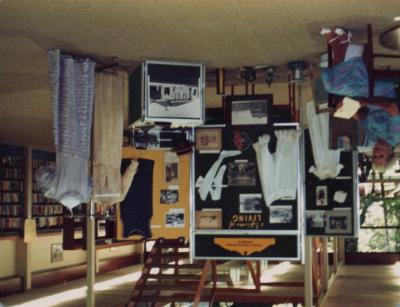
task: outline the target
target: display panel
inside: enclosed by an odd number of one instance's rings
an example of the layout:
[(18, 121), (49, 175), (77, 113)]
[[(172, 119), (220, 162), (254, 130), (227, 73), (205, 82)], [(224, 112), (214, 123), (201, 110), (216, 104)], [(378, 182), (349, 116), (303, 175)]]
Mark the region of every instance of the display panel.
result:
[(217, 259), (243, 258), (248, 259), (266, 258), (273, 259), (288, 259), (292, 260), (300, 258), (299, 193), (301, 193), (299, 182), (299, 132), (297, 124), (278, 124), (273, 128), (266, 125), (230, 126), (203, 126), (195, 129), (196, 150), (193, 155), (192, 214), (192, 252), (194, 258)]
[(358, 228), (358, 192), (357, 183), (358, 179), (357, 172), (357, 159), (356, 152), (350, 151), (341, 151), (340, 156), (340, 163), (343, 167), (337, 177), (322, 180), (309, 171), (314, 164), (314, 159), (311, 142), (308, 130), (304, 130), (305, 182), (305, 233), (309, 236), (327, 236), (350, 237), (357, 236)]

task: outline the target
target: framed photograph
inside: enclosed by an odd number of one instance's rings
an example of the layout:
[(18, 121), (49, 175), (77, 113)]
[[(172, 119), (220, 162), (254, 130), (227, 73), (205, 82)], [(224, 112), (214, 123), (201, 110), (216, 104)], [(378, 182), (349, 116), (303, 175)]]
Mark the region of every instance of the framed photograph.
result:
[(217, 150), (217, 151), (221, 150), (222, 144), (222, 130), (219, 128), (198, 128), (195, 133), (196, 145), (196, 150)]
[(63, 247), (62, 243), (55, 243), (51, 244), (51, 263), (58, 262), (62, 261), (63, 259)]
[(164, 156), (164, 182), (167, 184), (171, 185), (175, 185), (179, 184), (179, 159), (175, 152), (166, 152)]
[(256, 186), (256, 165), (254, 162), (242, 161), (237, 161), (228, 163), (228, 186)]
[(262, 211), (262, 207), (263, 203), (262, 200), (262, 194), (240, 194), (239, 197), (239, 207), (240, 213), (261, 213)]
[(269, 209), (270, 214), (269, 215), (269, 223), (274, 224), (289, 224), (293, 222), (293, 219), (292, 206), (288, 205), (278, 205), (274, 206), (270, 206)]
[(317, 186), (315, 192), (315, 196), (316, 206), (328, 206), (328, 191), (327, 186)]
[(328, 234), (352, 234), (352, 226), (351, 211), (350, 209), (346, 209), (344, 210), (337, 210), (327, 211), (326, 214), (326, 219), (325, 232)]
[(167, 189), (165, 190), (161, 190), (160, 193), (160, 203), (163, 204), (174, 204), (179, 202), (179, 191), (174, 189)]
[(165, 215), (165, 224), (167, 228), (183, 228), (184, 226), (184, 217), (185, 219), (184, 209), (179, 209), (175, 208), (177, 209), (170, 209)]
[(195, 212), (195, 220), (196, 228), (199, 229), (221, 229), (222, 227), (222, 210), (220, 209), (202, 209), (204, 210), (199, 210)]
[(267, 125), (272, 127), (272, 105), (273, 95), (242, 95), (240, 96), (227, 96), (224, 101), (225, 105), (224, 105), (227, 123), (233, 126), (256, 125)]
[(205, 76), (205, 68), (203, 64), (156, 61), (146, 61), (143, 65), (143, 73), (145, 93), (144, 98), (144, 106), (145, 120), (151, 121), (168, 122), (187, 121), (200, 123), (204, 122), (205, 109), (204, 100)]
[(306, 213), (306, 224), (308, 228), (324, 228), (325, 226), (325, 219), (326, 211), (322, 210), (307, 210)]

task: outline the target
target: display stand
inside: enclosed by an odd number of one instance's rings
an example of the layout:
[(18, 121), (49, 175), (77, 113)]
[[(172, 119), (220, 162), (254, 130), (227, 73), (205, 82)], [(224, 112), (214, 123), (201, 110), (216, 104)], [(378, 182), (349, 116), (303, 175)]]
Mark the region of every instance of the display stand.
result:
[[(259, 136), (266, 134), (272, 135), (272, 130), (263, 125), (237, 127), (229, 126), (204, 126), (196, 129), (196, 151), (193, 158), (192, 195), (194, 202), (192, 208), (192, 227), (191, 250), (194, 259), (245, 259), (300, 260), (300, 210), (299, 201), (301, 192), (299, 175), (297, 183), (297, 197), (289, 199), (277, 199), (267, 206), (264, 199), (257, 163), (256, 154), (251, 145), (257, 142)], [(238, 147), (242, 149), (237, 156), (224, 158), (219, 166), (226, 168), (227, 175), (218, 183), (214, 181), (213, 185), (222, 185), (220, 199), (214, 200), (216, 196), (209, 195), (205, 197), (199, 193), (199, 183), (202, 177), (207, 179), (208, 173), (219, 158), (222, 151), (237, 151)], [(298, 124), (276, 124), (274, 130), (298, 130)], [(272, 140), (270, 145), (275, 152), (276, 140)], [(294, 175), (299, 173), (299, 163), (297, 169), (291, 171)], [(220, 137), (221, 141), (212, 141)], [(216, 169), (214, 176), (218, 177)]]

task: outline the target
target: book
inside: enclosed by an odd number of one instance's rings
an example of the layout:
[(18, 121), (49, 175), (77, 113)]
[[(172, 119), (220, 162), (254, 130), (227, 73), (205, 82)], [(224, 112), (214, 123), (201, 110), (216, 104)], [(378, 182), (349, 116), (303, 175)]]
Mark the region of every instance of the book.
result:
[(334, 117), (349, 119), (358, 111), (361, 106), (360, 102), (356, 100), (352, 99), (348, 97), (343, 98), (343, 103), (341, 107), (334, 113)]

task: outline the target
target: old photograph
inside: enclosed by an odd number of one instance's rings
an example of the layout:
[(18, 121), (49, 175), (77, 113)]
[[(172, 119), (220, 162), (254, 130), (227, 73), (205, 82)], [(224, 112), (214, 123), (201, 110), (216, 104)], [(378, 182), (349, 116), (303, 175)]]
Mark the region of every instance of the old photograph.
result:
[(262, 194), (240, 194), (239, 197), (240, 209), (240, 213), (261, 213), (262, 211), (262, 203), (263, 205), (262, 198)]
[(160, 193), (160, 203), (163, 204), (171, 204), (178, 203), (179, 201), (179, 191), (174, 189), (167, 189), (165, 190), (161, 190)]
[(218, 128), (208, 128), (206, 129), (196, 129), (196, 150), (221, 150), (222, 144), (222, 130)]
[(222, 210), (220, 209), (205, 209), (197, 211), (196, 210), (195, 216), (196, 229), (221, 229), (222, 227)]
[(293, 217), (292, 206), (288, 205), (279, 205), (275, 206), (270, 206), (269, 209), (269, 223), (274, 224), (278, 223), (283, 224), (289, 224), (293, 222)]
[(329, 234), (350, 234), (352, 233), (352, 229), (351, 210), (349, 209), (347, 210), (337, 210), (327, 211), (326, 215), (327, 223), (326, 222), (325, 232)]
[(268, 105), (266, 100), (253, 100), (237, 101), (233, 100), (231, 108), (231, 125), (253, 125), (268, 124)]
[(326, 211), (321, 210), (311, 211), (312, 210), (307, 210), (306, 213), (306, 222), (307, 228), (324, 228), (325, 226), (325, 217)]
[(167, 228), (183, 228), (184, 226), (184, 209), (180, 209), (174, 208), (176, 209), (171, 209), (166, 213), (165, 218), (165, 223)]
[(175, 152), (166, 152), (164, 158), (164, 181), (166, 184), (173, 185), (177, 185), (179, 182), (179, 159)]
[(237, 161), (228, 163), (228, 186), (256, 186), (256, 164), (252, 162), (242, 161)]
[(328, 204), (328, 191), (327, 186), (317, 186), (315, 192), (316, 207), (317, 206), (327, 206)]

